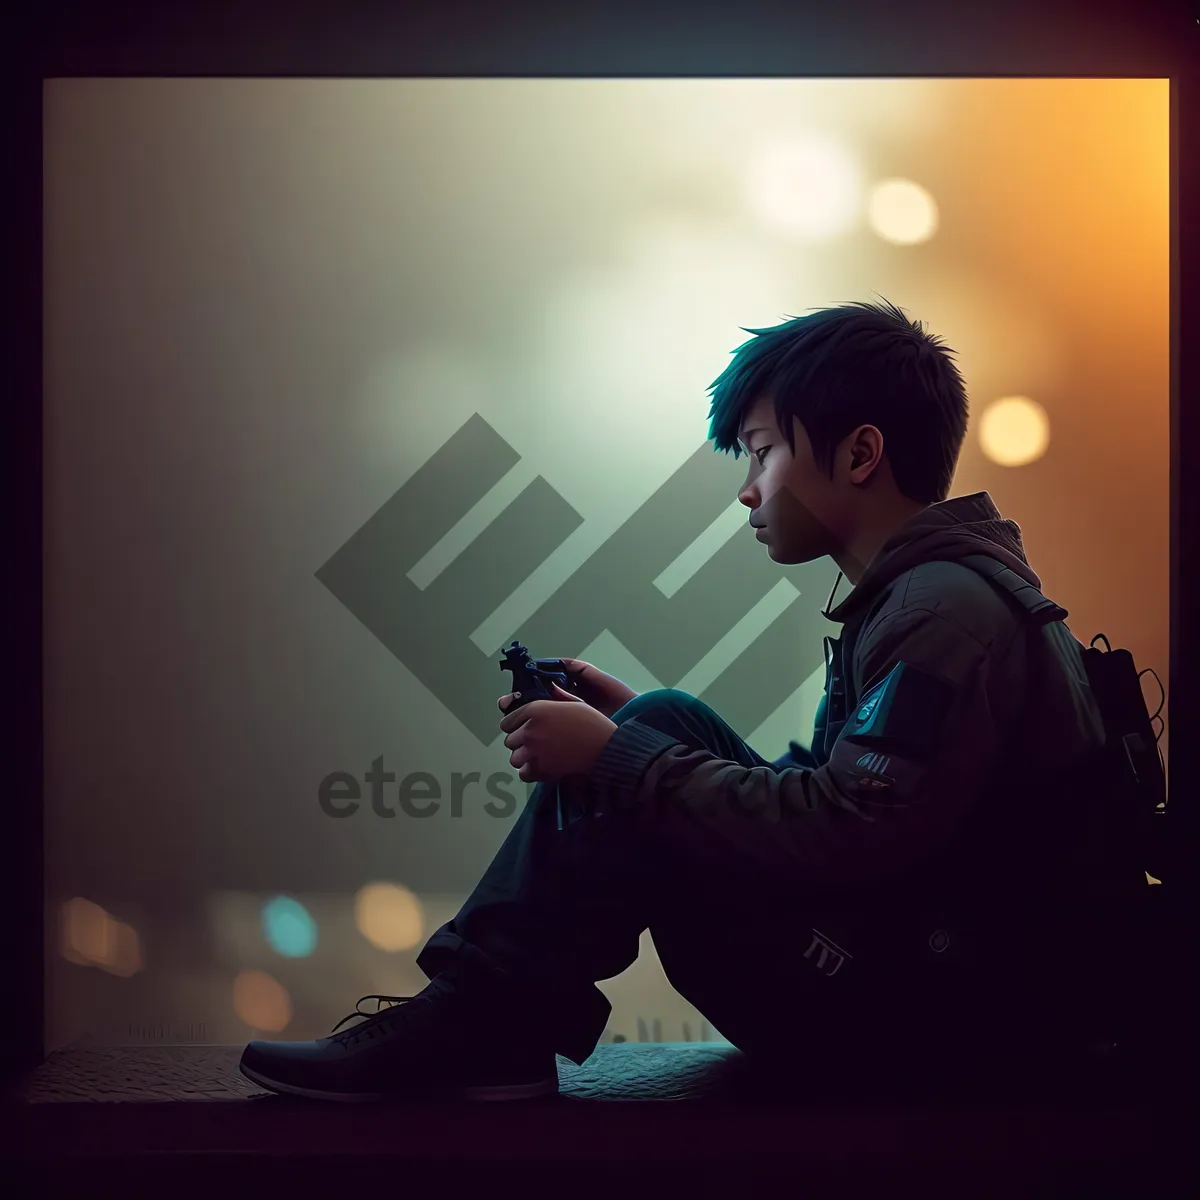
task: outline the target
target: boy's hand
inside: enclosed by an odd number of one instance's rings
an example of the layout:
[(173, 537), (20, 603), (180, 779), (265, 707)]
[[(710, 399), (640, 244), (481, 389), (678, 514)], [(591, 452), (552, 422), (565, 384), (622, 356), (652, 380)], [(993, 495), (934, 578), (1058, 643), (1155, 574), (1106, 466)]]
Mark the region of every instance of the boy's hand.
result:
[(600, 670), (593, 665), (582, 660), (567, 658), (561, 660), (568, 675), (575, 683), (578, 698), (607, 717), (612, 718), (619, 709), (639, 694), (616, 678)]
[[(506, 735), (504, 745), (511, 750), (510, 764), (518, 770), (518, 777), (525, 782), (557, 782), (569, 776), (588, 774), (618, 727), (609, 718), (577, 697), (553, 684), (553, 700), (535, 700), (517, 709), (501, 719), (500, 728)], [(502, 710), (507, 709), (520, 694), (502, 696), (498, 703)]]

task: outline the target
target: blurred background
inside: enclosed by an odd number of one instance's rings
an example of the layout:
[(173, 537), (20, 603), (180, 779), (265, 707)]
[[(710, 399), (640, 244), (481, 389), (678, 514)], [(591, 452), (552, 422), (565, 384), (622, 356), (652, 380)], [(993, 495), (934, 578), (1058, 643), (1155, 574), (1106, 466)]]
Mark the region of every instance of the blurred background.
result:
[[(711, 452), (706, 391), (747, 333), (819, 306), (887, 297), (948, 342), (968, 382), (972, 417), (952, 496), (984, 490), (1022, 527), (1029, 559), (1083, 643), (1100, 631), (1168, 680), (1168, 80), (411, 80), (82, 79), (45, 84), (45, 254), (47, 1051), (76, 1040), (206, 1042), (321, 1036), (366, 993), (412, 994), (426, 982), (413, 961), (425, 938), (457, 909), (505, 837), (525, 796), (496, 727), (500, 648), (519, 638), (536, 657), (585, 657), (640, 690), (678, 686), (707, 700), (766, 758), (808, 740), (823, 681), (823, 609), (837, 571), (831, 562), (780, 569), (752, 537), (736, 497), (746, 464)], [(668, 985), (647, 932), (637, 964), (601, 986), (614, 1005), (606, 1040), (709, 1040), (721, 1035)], [(351, 543), (381, 618), (325, 569)], [(366, 776), (375, 762), (395, 776), (374, 806)], [(613, 589), (611, 563), (635, 563), (643, 578)], [(361, 802), (343, 817), (329, 810), (357, 788)]]

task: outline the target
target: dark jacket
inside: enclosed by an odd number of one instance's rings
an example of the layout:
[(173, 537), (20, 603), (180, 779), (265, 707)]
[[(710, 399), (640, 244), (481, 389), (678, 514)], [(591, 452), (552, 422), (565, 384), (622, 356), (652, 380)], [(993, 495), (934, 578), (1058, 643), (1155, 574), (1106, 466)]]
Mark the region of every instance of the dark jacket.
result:
[[(1076, 640), (1061, 620), (1033, 630), (1022, 611), (979, 574), (955, 560), (980, 553), (994, 558), (1039, 590), (1041, 582), (1026, 560), (1019, 525), (1002, 517), (986, 491), (929, 506), (906, 523), (876, 554), (854, 591), (823, 615), (842, 625), (841, 638), (826, 638), (827, 678), (808, 766), (748, 768), (681, 743), (635, 719), (620, 724), (590, 776), (598, 794), (644, 803), (666, 794), (719, 801), (718, 811), (755, 812), (766, 823), (799, 896), (808, 895), (839, 946), (882, 964), (911, 962), (914, 957), (971, 960), (996, 954), (995, 910), (1011, 916), (1022, 895), (1035, 910), (1036, 883), (1056, 870), (1039, 847), (1040, 815), (1047, 810), (1045, 794), (1105, 736)], [(995, 906), (991, 926), (966, 901), (971, 891)], [(851, 661), (842, 663), (841, 644), (853, 632)]]

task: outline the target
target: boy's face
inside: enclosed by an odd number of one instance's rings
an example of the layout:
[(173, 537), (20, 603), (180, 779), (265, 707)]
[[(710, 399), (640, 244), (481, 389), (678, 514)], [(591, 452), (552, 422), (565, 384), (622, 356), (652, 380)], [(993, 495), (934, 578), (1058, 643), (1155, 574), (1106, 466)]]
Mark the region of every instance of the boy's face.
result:
[(856, 508), (854, 490), (840, 481), (837, 458), (832, 481), (813, 459), (811, 444), (803, 425), (794, 420), (794, 455), (778, 427), (769, 397), (762, 398), (748, 410), (742, 422), (740, 436), (743, 447), (749, 451), (749, 474), (737, 498), (750, 509), (750, 525), (763, 527), (756, 534), (767, 547), (770, 558), (782, 564), (802, 564), (827, 556), (835, 557), (852, 541)]

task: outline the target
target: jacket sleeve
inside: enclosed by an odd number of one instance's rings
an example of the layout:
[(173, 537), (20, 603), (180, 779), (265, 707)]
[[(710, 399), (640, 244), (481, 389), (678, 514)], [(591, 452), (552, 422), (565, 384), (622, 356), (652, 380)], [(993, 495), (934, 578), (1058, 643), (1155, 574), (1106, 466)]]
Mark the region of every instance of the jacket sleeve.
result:
[(704, 829), (708, 843), (757, 863), (787, 861), (801, 880), (819, 888), (880, 882), (905, 873), (939, 851), (951, 839), (988, 778), (998, 749), (986, 693), (989, 655), (985, 647), (948, 617), (930, 610), (905, 609), (863, 629), (855, 651), (856, 674), (864, 681), (857, 707), (846, 722), (827, 763), (815, 768), (748, 767), (690, 746), (636, 717), (619, 725), (590, 775), (595, 797), (638, 813)]

